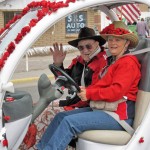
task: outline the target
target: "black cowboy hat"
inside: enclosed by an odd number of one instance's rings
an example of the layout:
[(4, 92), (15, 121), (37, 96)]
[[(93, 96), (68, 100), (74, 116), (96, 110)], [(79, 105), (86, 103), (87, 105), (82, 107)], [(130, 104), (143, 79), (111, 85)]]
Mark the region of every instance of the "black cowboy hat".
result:
[(68, 42), (69, 44), (75, 47), (79, 46), (78, 45), (78, 42), (85, 39), (92, 39), (96, 41), (98, 41), (100, 46), (105, 44), (106, 42), (107, 41), (100, 36), (101, 35), (96, 35), (94, 30), (92, 28), (84, 27), (85, 28), (81, 28), (79, 32), (78, 39), (73, 40)]

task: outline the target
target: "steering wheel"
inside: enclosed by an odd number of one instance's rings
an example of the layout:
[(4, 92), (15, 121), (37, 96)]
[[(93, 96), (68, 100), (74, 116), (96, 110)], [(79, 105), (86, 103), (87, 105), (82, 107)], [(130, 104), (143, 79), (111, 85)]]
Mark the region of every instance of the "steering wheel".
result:
[[(79, 92), (80, 92), (80, 88), (77, 84), (65, 71), (58, 67), (53, 64), (51, 64), (50, 63), (49, 68), (54, 75), (59, 78), (58, 76), (59, 76), (58, 72), (61, 74), (60, 79), (64, 80), (67, 84), (68, 87), (68, 85), (75, 90), (72, 91), (76, 92), (74, 91)], [(63, 75), (65, 78), (65, 79), (62, 77)]]

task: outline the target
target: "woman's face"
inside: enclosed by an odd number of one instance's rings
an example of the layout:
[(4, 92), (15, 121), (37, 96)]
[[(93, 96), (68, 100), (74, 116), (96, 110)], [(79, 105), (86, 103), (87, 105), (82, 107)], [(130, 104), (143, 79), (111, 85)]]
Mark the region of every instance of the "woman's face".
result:
[(90, 56), (97, 50), (98, 47), (99, 49), (98, 45), (99, 47), (99, 42), (91, 39), (85, 39), (87, 40), (82, 40), (78, 42), (78, 47), (77, 48), (79, 49), (81, 56), (84, 60), (84, 61), (88, 62), (90, 60)]
[(129, 44), (131, 43), (127, 40), (122, 38), (111, 36), (109, 36), (108, 39), (108, 46), (109, 50), (112, 55), (112, 56), (116, 56), (116, 58), (118, 58), (122, 56), (127, 49)]

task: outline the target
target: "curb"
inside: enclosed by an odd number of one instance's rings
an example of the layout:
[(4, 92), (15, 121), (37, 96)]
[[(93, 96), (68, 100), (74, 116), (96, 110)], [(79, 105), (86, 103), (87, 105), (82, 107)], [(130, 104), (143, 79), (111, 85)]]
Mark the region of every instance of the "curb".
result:
[[(11, 80), (12, 83), (25, 83), (33, 81), (36, 81), (40, 78), (38, 77), (31, 77), (27, 78), (15, 79)], [(48, 78), (51, 79), (55, 77), (53, 75), (49, 75)]]

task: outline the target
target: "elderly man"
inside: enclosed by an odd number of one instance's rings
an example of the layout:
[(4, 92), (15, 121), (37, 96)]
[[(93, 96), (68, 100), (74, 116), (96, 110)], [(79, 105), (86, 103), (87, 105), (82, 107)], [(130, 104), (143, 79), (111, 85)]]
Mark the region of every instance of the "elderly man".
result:
[[(100, 35), (96, 35), (94, 30), (91, 28), (85, 27), (80, 29), (79, 34), (77, 39), (67, 42), (72, 46), (78, 48), (80, 55), (73, 59), (71, 64), (70, 65), (67, 69), (64, 69), (63, 64), (63, 62), (66, 56), (66, 52), (62, 50), (64, 49), (63, 48), (62, 44), (58, 45), (58, 43), (54, 43), (53, 45), (54, 49), (50, 49), (53, 56), (54, 64), (59, 67), (66, 71), (74, 80), (79, 86), (81, 85), (86, 87), (97, 82), (99, 78), (99, 73), (102, 69), (107, 64), (106, 59), (106, 54), (103, 49), (102, 45), (106, 42)], [(70, 100), (71, 99), (65, 100), (60, 100), (58, 104), (58, 102), (54, 102), (54, 106), (61, 106), (61, 107), (65, 106), (65, 110), (70, 110), (75, 108), (76, 107), (81, 107), (88, 106), (88, 103), (80, 101), (80, 99), (77, 95), (74, 99)]]

